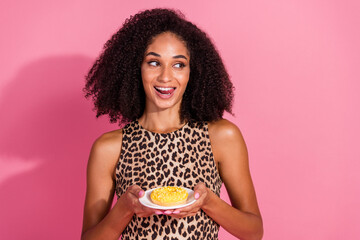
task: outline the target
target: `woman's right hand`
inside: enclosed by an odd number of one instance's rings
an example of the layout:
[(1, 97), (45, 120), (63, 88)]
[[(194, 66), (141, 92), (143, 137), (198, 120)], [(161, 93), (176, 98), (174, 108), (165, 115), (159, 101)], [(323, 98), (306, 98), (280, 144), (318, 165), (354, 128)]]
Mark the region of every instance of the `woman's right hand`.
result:
[(125, 202), (125, 203), (132, 211), (135, 214), (139, 217), (147, 217), (152, 215), (155, 214), (159, 215), (160, 214), (164, 214), (164, 212), (160, 210), (149, 208), (145, 206), (140, 203), (139, 198), (143, 197), (145, 193), (138, 185), (133, 185), (131, 186), (130, 186), (122, 197)]

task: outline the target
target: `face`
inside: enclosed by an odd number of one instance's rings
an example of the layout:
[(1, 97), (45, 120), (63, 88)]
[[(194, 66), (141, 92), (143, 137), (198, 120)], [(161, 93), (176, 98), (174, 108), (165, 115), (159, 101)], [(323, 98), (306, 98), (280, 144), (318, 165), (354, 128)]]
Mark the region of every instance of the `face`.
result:
[(150, 111), (158, 111), (166, 109), (173, 108), (176, 110), (180, 109), (181, 101), (189, 80), (190, 70), (190, 56), (184, 42), (180, 40), (177, 36), (172, 33), (166, 32), (156, 36), (145, 52), (144, 59), (141, 66), (141, 70), (142, 80), (146, 96), (146, 109)]

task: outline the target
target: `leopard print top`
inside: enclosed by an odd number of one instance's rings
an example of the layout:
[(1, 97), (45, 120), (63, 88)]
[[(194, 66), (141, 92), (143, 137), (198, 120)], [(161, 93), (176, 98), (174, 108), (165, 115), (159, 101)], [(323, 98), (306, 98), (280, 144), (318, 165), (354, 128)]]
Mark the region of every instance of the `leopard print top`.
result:
[[(164, 186), (181, 186), (193, 189), (197, 183), (202, 182), (211, 190), (219, 196), (222, 182), (215, 163), (211, 149), (207, 122), (188, 122), (181, 128), (175, 131), (168, 133), (154, 133), (143, 128), (137, 120), (126, 125), (123, 129), (123, 139), (121, 153), (116, 169), (116, 193), (118, 198), (125, 193), (128, 187), (134, 184), (138, 185), (144, 190)], [(179, 219), (166, 215), (155, 215), (145, 218), (134, 216), (122, 234), (122, 239), (214, 239), (218, 239), (218, 235), (219, 225), (215, 222), (201, 210), (194, 216)]]

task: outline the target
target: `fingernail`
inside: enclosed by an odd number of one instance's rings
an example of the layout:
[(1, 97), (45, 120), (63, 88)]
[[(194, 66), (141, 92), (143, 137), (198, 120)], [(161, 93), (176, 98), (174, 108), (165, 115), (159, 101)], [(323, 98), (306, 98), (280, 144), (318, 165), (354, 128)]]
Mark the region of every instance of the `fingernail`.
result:
[(174, 212), (173, 210), (173, 214), (179, 214), (181, 212), (179, 210), (175, 210)]
[(172, 212), (168, 210), (163, 213), (167, 215), (172, 213)]
[(155, 214), (160, 215), (164, 213), (161, 211), (156, 210), (155, 213)]
[(194, 199), (198, 199), (200, 195), (198, 194), (200, 193), (196, 193), (194, 197), (196, 198)]
[(144, 192), (142, 189), (140, 192), (139, 190), (139, 197), (143, 197), (142, 196)]

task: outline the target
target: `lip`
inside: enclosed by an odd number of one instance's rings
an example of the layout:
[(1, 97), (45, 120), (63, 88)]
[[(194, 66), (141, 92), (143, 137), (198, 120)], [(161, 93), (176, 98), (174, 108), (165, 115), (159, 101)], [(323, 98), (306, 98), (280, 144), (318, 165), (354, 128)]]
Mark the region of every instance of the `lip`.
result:
[[(161, 98), (162, 99), (167, 99), (171, 98), (174, 94), (176, 90), (176, 87), (166, 87), (154, 86), (155, 91), (157, 96)], [(159, 89), (164, 90), (164, 91), (173, 89), (174, 90), (170, 92), (172, 93), (164, 94), (160, 93), (157, 89)]]

